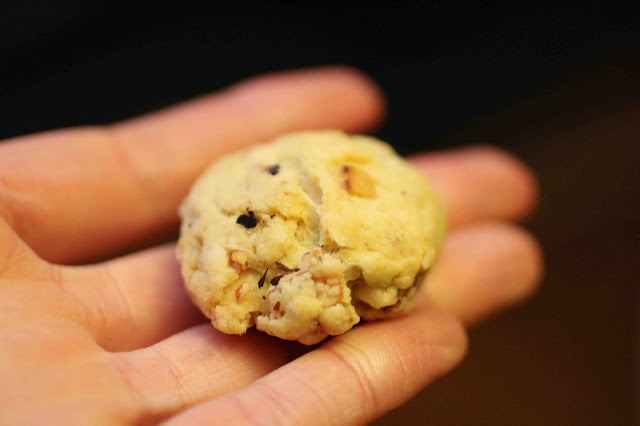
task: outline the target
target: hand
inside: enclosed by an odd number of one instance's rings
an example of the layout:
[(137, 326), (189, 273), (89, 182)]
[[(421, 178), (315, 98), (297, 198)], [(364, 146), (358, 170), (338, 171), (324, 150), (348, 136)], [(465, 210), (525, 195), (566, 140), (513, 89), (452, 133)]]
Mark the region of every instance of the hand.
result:
[[(536, 198), (534, 178), (514, 157), (493, 148), (480, 147), (413, 157), (412, 162), (428, 176), (448, 209), (450, 230), (441, 258), (429, 277), (414, 312), (401, 318), (364, 324), (295, 358), (300, 347), (253, 331), (242, 337), (219, 334), (194, 308), (183, 289), (172, 244), (113, 257), (133, 249), (152, 245), (177, 229), (176, 207), (195, 178), (212, 159), (226, 152), (294, 130), (314, 128), (341, 128), (355, 133), (374, 125), (384, 113), (380, 93), (369, 80), (351, 69), (331, 67), (259, 77), (212, 96), (115, 125), (55, 131), (8, 140), (0, 145), (0, 414), (2, 424), (80, 424), (168, 422), (190, 424), (221, 423), (364, 424), (409, 399), (430, 382), (455, 366), (465, 354), (466, 340), (463, 324), (479, 320), (526, 298), (534, 289), (542, 268), (537, 244), (528, 234), (506, 221), (520, 218), (532, 209)], [(112, 260), (81, 266), (71, 266), (108, 257)]]

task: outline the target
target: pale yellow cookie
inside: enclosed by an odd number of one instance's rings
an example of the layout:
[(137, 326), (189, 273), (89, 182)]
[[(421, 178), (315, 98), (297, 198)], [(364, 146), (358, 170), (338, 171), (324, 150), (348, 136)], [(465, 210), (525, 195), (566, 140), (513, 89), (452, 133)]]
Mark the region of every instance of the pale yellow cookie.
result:
[(215, 161), (196, 182), (179, 209), (182, 222), (178, 250), (185, 285), (192, 299), (218, 330), (231, 334), (242, 334), (251, 326), (281, 338), (313, 345), (328, 336), (346, 332), (363, 318), (367, 320), (400, 315), (410, 310), (422, 279), (434, 262), (444, 236), (445, 222), (442, 207), (423, 177), (384, 143), (368, 136), (350, 136), (338, 131), (314, 131), (285, 135), (271, 142), (225, 156)]

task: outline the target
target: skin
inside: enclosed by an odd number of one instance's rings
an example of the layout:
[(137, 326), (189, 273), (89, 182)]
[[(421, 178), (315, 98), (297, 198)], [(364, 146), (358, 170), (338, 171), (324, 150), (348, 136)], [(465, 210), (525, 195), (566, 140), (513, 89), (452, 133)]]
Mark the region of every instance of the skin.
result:
[(169, 424), (363, 424), (402, 404), (438, 377), (457, 366), (467, 350), (465, 326), (488, 317), (529, 297), (541, 277), (542, 263), (539, 247), (532, 237), (512, 222), (527, 216), (536, 205), (536, 182), (531, 172), (509, 153), (485, 146), (415, 156), (412, 161), (432, 182), (448, 210), (450, 231), (441, 256), (410, 315), (391, 320), (367, 323), (311, 349), (252, 331), (244, 336), (227, 336), (216, 331), (191, 304), (182, 286), (173, 244), (150, 247), (177, 228), (176, 208), (195, 178), (219, 155), (290, 131), (317, 128), (337, 128), (360, 133), (379, 123), (384, 114), (384, 103), (378, 87), (357, 71), (342, 67), (326, 67), (257, 77), (207, 97), (110, 126), (67, 129), (16, 138), (0, 144), (0, 378), (0, 423), (11, 424), (142, 424), (165, 421)]

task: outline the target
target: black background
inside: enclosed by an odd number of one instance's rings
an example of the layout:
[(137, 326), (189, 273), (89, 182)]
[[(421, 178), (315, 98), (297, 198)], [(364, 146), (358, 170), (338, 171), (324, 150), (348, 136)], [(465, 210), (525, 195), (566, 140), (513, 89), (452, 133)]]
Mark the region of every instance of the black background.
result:
[(328, 63), (350, 64), (366, 71), (384, 88), (390, 103), (388, 120), (379, 133), (404, 151), (445, 144), (446, 135), (477, 115), (486, 115), (518, 98), (538, 92), (586, 63), (621, 52), (638, 51), (640, 41), (637, 14), (607, 6), (496, 3), (475, 5), (453, 2), (326, 2), (303, 5), (296, 1), (238, 2), (165, 2), (61, 1), (34, 0), (26, 2), (15, 1), (0, 14), (0, 54), (2, 65), (0, 109), (3, 113), (0, 138), (49, 128), (115, 121), (223, 87), (237, 80), (266, 71)]
[(495, 143), (519, 154), (539, 174), (542, 190), (540, 212), (526, 225), (540, 237), (547, 255), (548, 268), (543, 289), (531, 302), (472, 329), (470, 356), (457, 371), (433, 385), (405, 406), (380, 420), (378, 424), (576, 424), (634, 424), (638, 417), (638, 267), (640, 202), (638, 162), (640, 153), (640, 24), (634, 11), (611, 5), (492, 2), (468, 4), (461, 2), (328, 2), (304, 4), (292, 1), (215, 3), (211, 2), (23, 1), (0, 2), (0, 139), (59, 127), (112, 122), (222, 88), (240, 79), (267, 71), (329, 63), (348, 64), (364, 70), (380, 84), (389, 99), (388, 118), (376, 133), (403, 153), (482, 141)]

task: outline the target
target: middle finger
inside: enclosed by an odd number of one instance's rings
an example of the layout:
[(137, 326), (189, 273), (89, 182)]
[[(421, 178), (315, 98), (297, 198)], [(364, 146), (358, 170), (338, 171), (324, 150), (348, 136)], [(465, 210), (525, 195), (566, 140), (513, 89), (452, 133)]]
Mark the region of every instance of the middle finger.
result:
[[(89, 267), (66, 268), (66, 275), (69, 279), (69, 288), (83, 303), (88, 314), (88, 321), (99, 343), (107, 349), (117, 351), (130, 350), (150, 345), (204, 319), (191, 302), (183, 288), (173, 246), (165, 246)], [(523, 164), (510, 155), (492, 148), (468, 148), (430, 155), (419, 156), (412, 159), (418, 168), (429, 177), (436, 192), (440, 194), (453, 228), (486, 219), (518, 218), (525, 214), (532, 208), (536, 197), (534, 179)]]
[(483, 220), (520, 220), (532, 211), (537, 201), (537, 183), (534, 175), (524, 163), (506, 151), (490, 146), (473, 146), (452, 150), (415, 156), (411, 160), (422, 173), (426, 175), (444, 204), (447, 213), (449, 226), (453, 228)]

